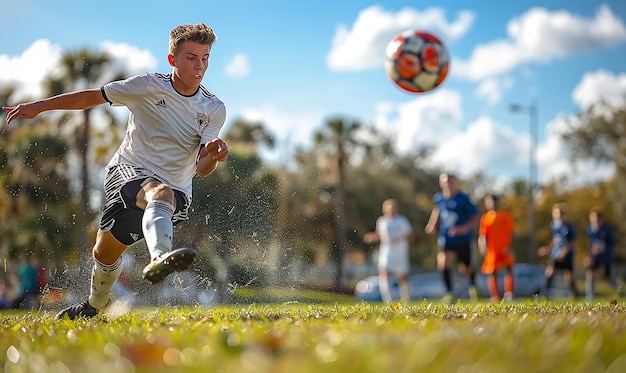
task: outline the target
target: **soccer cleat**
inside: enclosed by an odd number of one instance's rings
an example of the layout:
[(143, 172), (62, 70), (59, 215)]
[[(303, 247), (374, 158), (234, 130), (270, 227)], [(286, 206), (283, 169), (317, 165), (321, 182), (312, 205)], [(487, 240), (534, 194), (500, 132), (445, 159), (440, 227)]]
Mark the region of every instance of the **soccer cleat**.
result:
[(190, 268), (197, 259), (198, 254), (194, 248), (184, 247), (162, 254), (153, 260), (144, 268), (142, 277), (149, 282), (153, 284), (159, 283), (167, 277), (171, 273), (175, 271), (179, 272)]
[(453, 303), (454, 299), (453, 295), (450, 293), (446, 293), (440, 300), (439, 302), (443, 305), (449, 305)]
[(95, 317), (98, 313), (98, 309), (95, 308), (89, 304), (88, 300), (75, 304), (61, 311), (55, 316), (55, 320), (61, 320), (66, 317), (71, 320), (79, 318), (88, 319)]
[(499, 296), (491, 296), (489, 300), (489, 301), (491, 304), (495, 304), (500, 303), (501, 300)]

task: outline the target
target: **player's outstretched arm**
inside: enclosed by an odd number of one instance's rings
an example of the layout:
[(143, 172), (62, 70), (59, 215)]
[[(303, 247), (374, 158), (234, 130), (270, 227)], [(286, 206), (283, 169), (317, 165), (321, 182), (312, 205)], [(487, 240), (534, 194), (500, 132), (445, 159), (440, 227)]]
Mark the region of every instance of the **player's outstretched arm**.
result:
[(434, 234), (436, 230), (436, 225), (439, 219), (439, 211), (437, 207), (436, 206), (432, 209), (430, 217), (424, 230), (426, 234)]
[(2, 107), (3, 110), (7, 112), (6, 123), (9, 124), (14, 120), (19, 118), (28, 119), (32, 119), (44, 111), (55, 110), (81, 110), (91, 108), (106, 102), (99, 88), (78, 91), (62, 94), (45, 99), (32, 102), (19, 104), (15, 106)]
[(199, 153), (198, 162), (196, 168), (197, 174), (203, 178), (213, 172), (217, 166), (218, 162), (222, 162), (226, 160), (229, 152), (228, 147), (224, 141), (218, 137), (204, 144)]

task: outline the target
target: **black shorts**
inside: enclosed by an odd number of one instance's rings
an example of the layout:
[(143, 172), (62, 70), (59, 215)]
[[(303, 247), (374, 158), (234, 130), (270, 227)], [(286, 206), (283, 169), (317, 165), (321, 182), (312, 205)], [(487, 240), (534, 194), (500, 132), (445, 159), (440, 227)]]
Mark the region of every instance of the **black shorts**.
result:
[(611, 263), (610, 259), (603, 256), (594, 255), (590, 255), (590, 268), (594, 270), (601, 267), (610, 267)]
[[(142, 224), (143, 210), (136, 206), (136, 197), (141, 188), (148, 183), (154, 181), (162, 182), (142, 168), (125, 165), (117, 165), (106, 169), (104, 188), (106, 200), (99, 226), (102, 231), (110, 231), (117, 240), (126, 245), (130, 245), (143, 238)], [(173, 189), (175, 196), (175, 211), (172, 218), (174, 226), (182, 221), (187, 220), (191, 199), (181, 191)]]
[(469, 243), (460, 243), (462, 244), (450, 245), (446, 245), (442, 248), (444, 252), (454, 252), (461, 263), (468, 267), (472, 265), (472, 245)]
[(554, 269), (563, 270), (573, 271), (573, 257), (568, 255), (563, 260), (559, 261), (555, 259), (551, 259), (551, 265), (552, 263)]

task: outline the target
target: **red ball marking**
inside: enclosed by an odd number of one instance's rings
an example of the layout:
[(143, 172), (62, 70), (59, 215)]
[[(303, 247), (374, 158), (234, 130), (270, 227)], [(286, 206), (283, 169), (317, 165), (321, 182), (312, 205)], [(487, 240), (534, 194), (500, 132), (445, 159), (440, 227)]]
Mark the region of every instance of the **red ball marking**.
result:
[(415, 31), (414, 34), (415, 35), (424, 39), (425, 41), (439, 43), (441, 44), (441, 42), (439, 38), (432, 34), (420, 31)]
[(439, 86), (445, 79), (448, 73), (448, 66), (447, 64), (443, 66), (438, 78), (435, 86)]
[(422, 52), (422, 56), (424, 65), (427, 70), (434, 70), (438, 69), (439, 65), (439, 56), (437, 50), (431, 45), (426, 45)]
[(411, 54), (405, 53), (398, 56), (396, 67), (398, 73), (402, 78), (406, 79), (410, 79), (417, 75), (421, 70), (420, 62), (417, 56)]
[(405, 90), (410, 92), (417, 93), (422, 92), (421, 90), (417, 89), (417, 87), (416, 86), (405, 81), (395, 81), (394, 83), (401, 88)]

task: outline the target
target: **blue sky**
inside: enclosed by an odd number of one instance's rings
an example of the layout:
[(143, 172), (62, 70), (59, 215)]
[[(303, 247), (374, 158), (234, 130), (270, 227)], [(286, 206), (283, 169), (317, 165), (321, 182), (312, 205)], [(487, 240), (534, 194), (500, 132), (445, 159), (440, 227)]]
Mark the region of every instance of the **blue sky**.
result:
[[(5, 36), (0, 51), (0, 85), (17, 84), (25, 97), (39, 97), (41, 76), (53, 71), (60, 53), (84, 47), (109, 51), (130, 74), (146, 71), (170, 72), (166, 57), (169, 31), (178, 24), (203, 22), (214, 28), (218, 36), (203, 84), (226, 103), (228, 112), (226, 128), (235, 118), (262, 120), (277, 137), (279, 146), (274, 152), (263, 152), (269, 161), (288, 162), (295, 147), (309, 145), (313, 133), (330, 117), (339, 115), (373, 124), (397, 137), (399, 152), (425, 145), (435, 146), (433, 161), (464, 176), (481, 169), (493, 178), (528, 177), (529, 115), (511, 113), (510, 103), (530, 104), (535, 99), (539, 109), (539, 139), (537, 151), (540, 179), (544, 182), (572, 172), (567, 150), (557, 134), (575, 114), (600, 100), (623, 106), (626, 86), (626, 2), (614, 0), (601, 2), (581, 1), (505, 2), (488, 0), (477, 2), (441, 1), (436, 3), (393, 1), (340, 1), (320, 0), (315, 2), (259, 1), (206, 1), (144, 2), (111, 0), (107, 2), (4, 0), (0, 33)], [(439, 35), (451, 54), (450, 76), (436, 91), (418, 95), (403, 93), (388, 80), (382, 65), (385, 46), (392, 37), (406, 29), (422, 29)], [(574, 166), (577, 181), (588, 181), (609, 176), (613, 169), (582, 162)]]

